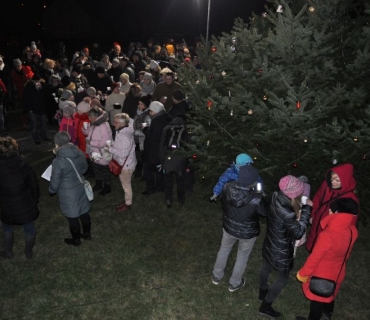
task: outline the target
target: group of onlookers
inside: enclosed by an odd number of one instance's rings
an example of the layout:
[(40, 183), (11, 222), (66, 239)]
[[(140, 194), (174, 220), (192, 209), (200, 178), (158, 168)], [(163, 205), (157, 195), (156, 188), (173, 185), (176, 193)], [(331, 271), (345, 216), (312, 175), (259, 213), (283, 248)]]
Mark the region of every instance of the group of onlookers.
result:
[[(273, 193), (269, 205), (265, 203), (262, 183), (258, 170), (254, 168), (252, 158), (246, 154), (240, 154), (233, 165), (220, 177), (214, 189), (214, 195), (210, 198), (214, 202), (219, 195), (222, 199), (223, 211), (223, 234), (221, 244), (213, 270), (212, 282), (217, 286), (223, 277), (228, 257), (235, 242), (239, 241), (236, 261), (229, 282), (229, 291), (233, 292), (245, 286), (244, 274), (251, 251), (260, 232), (259, 216), (267, 217), (267, 229), (262, 248), (262, 263), (259, 273), (259, 292), (258, 299), (261, 303), (259, 315), (270, 318), (278, 318), (282, 315), (271, 306), (289, 280), (289, 275), (293, 267), (295, 252), (294, 248), (296, 241), (304, 238), (308, 229), (306, 248), (310, 254), (302, 268), (297, 272), (297, 279), (301, 281), (304, 294), (311, 302), (308, 318), (298, 315), (295, 320), (309, 320), (330, 319), (334, 309), (334, 301), (345, 275), (346, 263), (358, 234), (356, 226), (359, 212), (359, 203), (356, 193), (356, 181), (353, 175), (353, 166), (349, 163), (336, 166), (328, 171), (322, 184), (311, 201), (309, 195), (310, 187), (305, 176), (295, 177), (289, 174), (279, 180), (279, 190)], [(328, 282), (337, 284), (329, 294), (323, 290)], [(268, 282), (269, 276), (274, 269), (278, 274), (273, 283)], [(312, 276), (318, 278), (320, 291), (315, 287)]]

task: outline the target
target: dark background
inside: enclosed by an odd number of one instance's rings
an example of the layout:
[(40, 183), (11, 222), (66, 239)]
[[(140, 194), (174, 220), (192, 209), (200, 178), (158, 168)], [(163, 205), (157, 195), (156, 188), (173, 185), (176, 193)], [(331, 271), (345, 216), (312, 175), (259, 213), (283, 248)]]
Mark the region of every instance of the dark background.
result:
[[(188, 45), (193, 45), (197, 37), (206, 35), (207, 13), (208, 0), (108, 0), (104, 1), (90, 0), (9, 0), (1, 2), (1, 12), (0, 27), (2, 31), (0, 36), (1, 50), (10, 50), (10, 47), (22, 47), (29, 45), (31, 41), (37, 41), (45, 47), (52, 47), (59, 39), (71, 47), (78, 46), (72, 50), (78, 49), (83, 45), (89, 45), (96, 41), (103, 47), (110, 46), (113, 41), (117, 41), (125, 48), (129, 42), (141, 42), (145, 46), (147, 38), (153, 37), (160, 45), (168, 38), (172, 38), (177, 42), (185, 39)], [(210, 27), (209, 36), (231, 31), (235, 18), (240, 17), (247, 23), (252, 11), (259, 14), (264, 10), (265, 0), (252, 1), (248, 0), (211, 0)]]

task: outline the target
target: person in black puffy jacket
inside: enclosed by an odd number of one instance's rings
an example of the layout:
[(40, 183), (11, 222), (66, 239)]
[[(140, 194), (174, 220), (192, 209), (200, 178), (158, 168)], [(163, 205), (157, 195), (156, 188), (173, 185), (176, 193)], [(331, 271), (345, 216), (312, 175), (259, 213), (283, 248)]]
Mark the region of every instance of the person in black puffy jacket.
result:
[(25, 240), (25, 254), (27, 259), (31, 259), (33, 254), (32, 250), (35, 243), (36, 233), (34, 222), (39, 215), (38, 203), (39, 201), (39, 184), (35, 173), (29, 163), (19, 153), (18, 143), (12, 137), (0, 137), (0, 208), (4, 242), (4, 249), (0, 254), (2, 258), (13, 259), (14, 225), (23, 225)]
[[(289, 274), (293, 267), (294, 257), (293, 258), (295, 240), (301, 239), (305, 233), (309, 220), (312, 208), (312, 200), (307, 200), (306, 205), (301, 206), (301, 199), (304, 189), (304, 182), (293, 176), (289, 175), (282, 178), (279, 183), (280, 191), (274, 192), (272, 198), (267, 219), (267, 230), (262, 249), (263, 263), (259, 273), (259, 295), (258, 299), (262, 302), (259, 312), (260, 315), (272, 318), (278, 318), (282, 314), (272, 308), (272, 304), (289, 280)], [(268, 277), (273, 270), (278, 270), (278, 276), (269, 288), (268, 286)], [(300, 216), (300, 220), (296, 219)]]
[(233, 292), (239, 289), (245, 285), (245, 279), (242, 277), (246, 268), (249, 256), (253, 248), (255, 242), (260, 232), (259, 219), (259, 215), (266, 216), (267, 213), (263, 198), (263, 193), (256, 190), (255, 186), (259, 178), (258, 170), (254, 167), (245, 165), (240, 168), (238, 180), (230, 182), (224, 185), (221, 195), (223, 207), (223, 235), (221, 244), (213, 270), (213, 277), (212, 282), (217, 285), (224, 276), (224, 269), (226, 265), (228, 257), (236, 241), (239, 241), (237, 257), (234, 267), (232, 275), (229, 281), (229, 291)]

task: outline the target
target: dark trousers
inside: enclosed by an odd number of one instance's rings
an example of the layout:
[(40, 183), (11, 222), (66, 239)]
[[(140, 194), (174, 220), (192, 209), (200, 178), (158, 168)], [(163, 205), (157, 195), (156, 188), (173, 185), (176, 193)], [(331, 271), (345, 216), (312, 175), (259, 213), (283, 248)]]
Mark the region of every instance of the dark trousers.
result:
[(325, 303), (316, 301), (310, 301), (310, 311), (308, 319), (313, 320), (320, 320), (322, 316), (323, 312), (324, 313), (331, 316), (333, 312), (334, 308), (334, 299), (333, 301), (329, 303)]
[(67, 218), (68, 220), (69, 226), (71, 230), (80, 230), (80, 220), (82, 225), (82, 226), (91, 224), (91, 218), (89, 214), (90, 213), (86, 213), (77, 218)]
[(264, 301), (270, 304), (273, 303), (284, 287), (287, 283), (289, 279), (289, 270), (282, 270), (278, 271), (278, 276), (269, 288), (268, 285), (268, 278), (270, 274), (274, 269), (266, 260), (263, 260), (263, 264), (259, 272), (259, 285), (260, 289), (265, 290), (269, 289)]
[(94, 174), (96, 180), (99, 180), (103, 182), (105, 186), (106, 185), (110, 185), (111, 181), (111, 173), (109, 169), (108, 165), (101, 165), (94, 162), (91, 162)]
[(177, 197), (179, 204), (183, 205), (185, 201), (185, 176), (184, 172), (180, 172), (174, 173), (170, 172), (164, 174), (164, 175), (165, 197), (167, 201), (173, 202), (173, 190), (174, 178), (176, 179), (177, 195)]
[(159, 172), (156, 164), (150, 164), (149, 162), (145, 161), (144, 162), (143, 166), (144, 174), (144, 178), (146, 182), (146, 191), (151, 192), (159, 191), (163, 191), (164, 189), (164, 181), (163, 174), (162, 170), (160, 171)]
[(29, 113), (30, 129), (31, 133), (34, 141), (39, 141), (44, 140), (47, 138), (46, 133), (46, 127), (45, 116), (43, 115), (36, 114), (32, 112)]

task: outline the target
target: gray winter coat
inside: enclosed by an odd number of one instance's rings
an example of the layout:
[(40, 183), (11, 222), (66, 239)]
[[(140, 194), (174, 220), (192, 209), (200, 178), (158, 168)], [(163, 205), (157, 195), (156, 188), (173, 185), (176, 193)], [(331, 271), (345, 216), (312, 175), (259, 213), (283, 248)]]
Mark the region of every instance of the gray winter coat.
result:
[(83, 173), (87, 171), (88, 165), (85, 155), (74, 145), (69, 143), (60, 147), (56, 150), (56, 157), (52, 163), (52, 174), (49, 187), (49, 193), (53, 194), (58, 193), (59, 204), (62, 214), (69, 218), (76, 218), (90, 211), (90, 202), (86, 196), (83, 184), (79, 180), (74, 169), (71, 164), (66, 158), (71, 159), (80, 175), (83, 179)]

